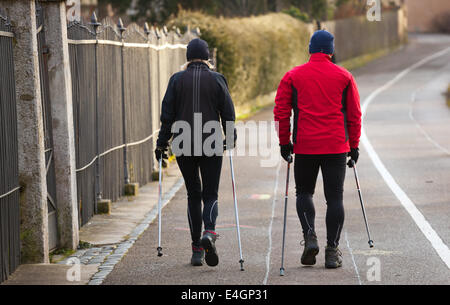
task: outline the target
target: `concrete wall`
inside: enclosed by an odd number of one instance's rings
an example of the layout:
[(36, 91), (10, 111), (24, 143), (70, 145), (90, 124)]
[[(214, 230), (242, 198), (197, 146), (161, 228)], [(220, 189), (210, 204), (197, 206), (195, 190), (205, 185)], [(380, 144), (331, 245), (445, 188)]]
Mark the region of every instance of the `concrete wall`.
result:
[(48, 73), (50, 106), (53, 117), (53, 143), (52, 152), (56, 170), (57, 214), (59, 222), (57, 235), (59, 247), (74, 249), (78, 246), (78, 228), (76, 199), (75, 158), (72, 117), (71, 81), (68, 60), (66, 25), (66, 14), (64, 0), (41, 0), (40, 4), (46, 14), (43, 26), (37, 29), (36, 4), (35, 0), (2, 0), (0, 6), (10, 17), (15, 40), (14, 47), (16, 102), (18, 120), (19, 182), (21, 186), (20, 201), (21, 222), (20, 226), (21, 248), (21, 263), (48, 263), (50, 247), (49, 241), (50, 231), (48, 216), (47, 164), (44, 139), (46, 135), (43, 120), (43, 92), (41, 92), (41, 67), (45, 66), (40, 59), (42, 54), (38, 46), (38, 32), (45, 33), (48, 56)]
[(0, 5), (7, 13), (10, 18), (15, 37), (14, 50), (16, 101), (18, 124), (19, 170), (19, 182), (22, 188), (20, 196), (20, 210), (21, 224), (20, 228), (21, 240), (21, 262), (32, 263), (45, 263), (49, 261), (48, 234), (47, 192), (45, 155), (44, 150), (44, 131), (42, 113), (37, 36), (36, 9), (34, 1), (25, 0), (0, 1)]
[(408, 31), (413, 32), (434, 32), (433, 22), (440, 15), (444, 13), (450, 14), (450, 0), (405, 0), (408, 18)]

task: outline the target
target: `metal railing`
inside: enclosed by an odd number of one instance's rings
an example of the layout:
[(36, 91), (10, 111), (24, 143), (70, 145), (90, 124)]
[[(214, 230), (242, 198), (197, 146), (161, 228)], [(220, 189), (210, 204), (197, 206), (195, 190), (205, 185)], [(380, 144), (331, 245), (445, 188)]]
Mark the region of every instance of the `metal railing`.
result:
[(18, 158), (17, 125), (15, 86), (13, 52), (13, 35), (9, 20), (3, 16), (3, 12), (0, 11), (0, 92), (0, 282), (6, 280), (11, 273), (16, 269), (20, 262), (19, 203)]
[(114, 201), (123, 195), (125, 183), (136, 183), (143, 185), (152, 180), (152, 173), (156, 169), (153, 157), (155, 136), (159, 128), (160, 105), (170, 76), (179, 70), (184, 63), (187, 44), (196, 35), (190, 31), (183, 35), (177, 30), (169, 32), (166, 28), (160, 30), (146, 26), (142, 28), (134, 24), (125, 28), (120, 20), (117, 26), (111, 19), (106, 19), (100, 24), (94, 15), (89, 24), (71, 23), (68, 27), (69, 46), (72, 80), (77, 167), (78, 199), (81, 225), (85, 224), (97, 210), (96, 204), (102, 197)]

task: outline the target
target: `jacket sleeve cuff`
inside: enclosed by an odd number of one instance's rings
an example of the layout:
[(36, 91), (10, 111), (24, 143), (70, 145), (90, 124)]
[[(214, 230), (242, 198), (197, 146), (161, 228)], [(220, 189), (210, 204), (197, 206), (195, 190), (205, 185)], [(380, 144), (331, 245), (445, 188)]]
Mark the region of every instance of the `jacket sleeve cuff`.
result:
[(290, 138), (282, 139), (280, 137), (279, 144), (280, 145), (286, 145), (290, 143)]

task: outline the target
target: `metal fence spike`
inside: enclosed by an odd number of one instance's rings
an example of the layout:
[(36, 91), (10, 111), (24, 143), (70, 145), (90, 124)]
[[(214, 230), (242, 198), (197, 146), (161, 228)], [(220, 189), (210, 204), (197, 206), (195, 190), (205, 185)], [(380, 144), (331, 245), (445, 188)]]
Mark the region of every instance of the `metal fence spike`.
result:
[(147, 36), (151, 33), (150, 32), (149, 26), (147, 22), (145, 22), (144, 27), (144, 32)]
[(155, 29), (155, 34), (158, 39), (162, 38), (161, 37), (161, 32), (159, 28), (157, 26)]
[(119, 18), (117, 25), (118, 29), (121, 33), (125, 31), (126, 29), (124, 26), (123, 22), (121, 18)]
[(90, 25), (94, 25), (92, 26), (97, 27), (101, 25), (102, 24), (98, 22), (98, 20), (97, 16), (95, 12), (94, 11), (91, 17), (90, 24)]

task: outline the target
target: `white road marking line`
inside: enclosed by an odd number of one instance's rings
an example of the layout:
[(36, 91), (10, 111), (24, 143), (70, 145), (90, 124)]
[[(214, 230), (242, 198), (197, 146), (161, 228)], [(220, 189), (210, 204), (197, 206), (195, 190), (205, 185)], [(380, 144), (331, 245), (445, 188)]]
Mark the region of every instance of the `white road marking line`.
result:
[(266, 272), (265, 277), (263, 281), (263, 285), (267, 285), (268, 277), (269, 277), (270, 265), (272, 246), (272, 232), (273, 222), (275, 214), (275, 209), (277, 198), (278, 184), (281, 165), (282, 161), (281, 163), (280, 161), (276, 171), (276, 177), (275, 182), (273, 199), (272, 208), (272, 212), (271, 219), (268, 230), (269, 245), (268, 250), (266, 257)]
[(415, 103), (416, 99), (417, 92), (423, 88), (420, 88), (413, 92), (412, 96), (411, 94), (411, 99), (409, 115), (410, 119), (414, 122), (415, 125), (419, 130), (425, 137), (425, 138), (437, 148), (441, 150), (448, 155), (450, 155), (450, 151), (449, 151), (434, 140), (431, 137), (422, 127), (417, 121), (414, 116), (413, 113), (413, 104)]
[[(363, 127), (362, 132), (361, 141), (369, 155), (374, 165), (388, 186), (412, 218), (422, 232), (429, 241), (437, 253), (450, 270), (450, 250), (427, 221), (423, 215), (417, 208), (412, 201), (396, 182), (384, 165), (370, 142)], [(398, 75), (384, 85), (377, 89), (364, 100), (362, 108), (363, 119), (367, 111), (369, 104), (382, 92), (388, 89), (413, 70), (425, 64), (430, 61), (439, 57), (447, 53), (450, 49), (449, 47), (441, 51), (427, 57), (399, 73)]]
[(362, 285), (362, 283), (359, 272), (358, 268), (356, 264), (355, 259), (354, 257), (352, 248), (350, 246), (347, 234), (347, 233), (346, 229), (344, 232), (344, 236), (346, 241), (347, 248), (349, 249), (349, 253), (350, 253), (353, 264), (358, 281), (359, 285)]

